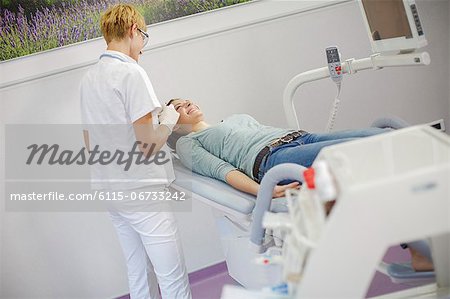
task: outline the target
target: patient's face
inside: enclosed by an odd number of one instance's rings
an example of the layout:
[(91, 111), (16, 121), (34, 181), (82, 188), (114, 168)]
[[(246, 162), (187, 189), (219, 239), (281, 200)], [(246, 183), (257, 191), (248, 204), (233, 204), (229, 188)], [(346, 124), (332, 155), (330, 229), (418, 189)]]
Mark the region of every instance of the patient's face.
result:
[(177, 123), (178, 124), (188, 124), (192, 125), (199, 122), (203, 120), (203, 113), (198, 106), (193, 103), (192, 101), (188, 100), (176, 100), (172, 101), (172, 105), (173, 104), (175, 109), (180, 115), (179, 119)]

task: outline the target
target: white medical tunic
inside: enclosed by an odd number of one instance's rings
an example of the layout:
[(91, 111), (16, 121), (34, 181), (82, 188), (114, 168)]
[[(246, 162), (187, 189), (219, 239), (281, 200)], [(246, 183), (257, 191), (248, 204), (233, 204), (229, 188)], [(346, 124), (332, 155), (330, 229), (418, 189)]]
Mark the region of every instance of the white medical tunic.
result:
[[(136, 139), (132, 123), (151, 112), (153, 124), (157, 126), (157, 114), (161, 109), (161, 105), (158, 100), (151, 83), (145, 71), (130, 57), (120, 52), (108, 50), (102, 55), (97, 63), (87, 71), (81, 82), (81, 113), (82, 121), (89, 133), (90, 151), (98, 144), (99, 151), (111, 151), (111, 155), (118, 151), (125, 153), (125, 159), (132, 149)], [(165, 153), (166, 164), (158, 165), (154, 163), (137, 165), (135, 155), (132, 165), (126, 170), (125, 165), (121, 165), (115, 161), (103, 166), (95, 162), (91, 167), (91, 180), (93, 189), (110, 190), (122, 190), (140, 188), (152, 185), (168, 185), (175, 179), (169, 149), (165, 145), (162, 149)]]

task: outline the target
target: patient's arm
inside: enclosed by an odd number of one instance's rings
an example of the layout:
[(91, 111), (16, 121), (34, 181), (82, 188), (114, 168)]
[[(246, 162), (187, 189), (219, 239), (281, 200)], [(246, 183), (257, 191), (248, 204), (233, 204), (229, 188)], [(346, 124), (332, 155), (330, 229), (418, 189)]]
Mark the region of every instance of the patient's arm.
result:
[[(252, 194), (256, 196), (258, 192), (260, 185), (253, 180), (245, 174), (237, 170), (231, 170), (226, 176), (226, 180), (228, 184), (237, 189), (244, 192)], [(274, 189), (273, 193), (273, 197), (283, 197), (286, 189), (294, 188), (298, 188), (299, 184), (298, 182), (294, 182), (283, 186), (277, 185)]]
[(259, 184), (254, 181), (249, 177), (245, 174), (241, 172), (238, 170), (233, 170), (229, 172), (228, 172), (226, 176), (226, 182), (233, 187), (239, 190), (256, 196), (259, 189)]
[(297, 182), (292, 182), (292, 183), (285, 185), (276, 185), (273, 191), (273, 198), (282, 197), (286, 196), (285, 195), (285, 191), (288, 189), (298, 189), (300, 188), (300, 184)]

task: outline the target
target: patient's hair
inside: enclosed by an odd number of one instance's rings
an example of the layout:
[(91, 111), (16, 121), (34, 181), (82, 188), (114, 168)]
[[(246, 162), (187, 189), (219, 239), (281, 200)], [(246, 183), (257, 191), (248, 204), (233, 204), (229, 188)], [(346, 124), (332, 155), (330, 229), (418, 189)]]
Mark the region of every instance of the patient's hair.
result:
[(173, 101), (180, 100), (184, 100), (180, 98), (174, 98), (170, 100), (166, 103), (166, 106), (170, 106), (168, 105), (172, 104)]
[(114, 39), (118, 40), (122, 40), (126, 35), (128, 31), (133, 25), (133, 24), (137, 24), (138, 28), (147, 32), (144, 18), (135, 7), (129, 4), (116, 4), (107, 9), (101, 16), (100, 25), (102, 33), (107, 43), (109, 43)]
[[(187, 135), (184, 133), (179, 133), (175, 131), (172, 131), (171, 135), (168, 138), (166, 143), (175, 153), (176, 151), (176, 144), (180, 137)], [(166, 106), (169, 106), (174, 101), (179, 100), (183, 100), (180, 98), (173, 98), (166, 103)]]

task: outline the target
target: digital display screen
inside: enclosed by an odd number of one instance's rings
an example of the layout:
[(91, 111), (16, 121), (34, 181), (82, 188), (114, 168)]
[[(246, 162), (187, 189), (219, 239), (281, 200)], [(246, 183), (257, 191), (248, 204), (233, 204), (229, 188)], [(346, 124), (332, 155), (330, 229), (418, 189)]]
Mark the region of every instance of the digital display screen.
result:
[(362, 1), (369, 25), (373, 41), (401, 37), (409, 38), (413, 37), (406, 13), (404, 4), (402, 0), (362, 0)]
[(327, 50), (327, 59), (328, 63), (332, 63), (340, 61), (339, 60), (339, 55), (337, 50), (335, 49), (333, 50)]

